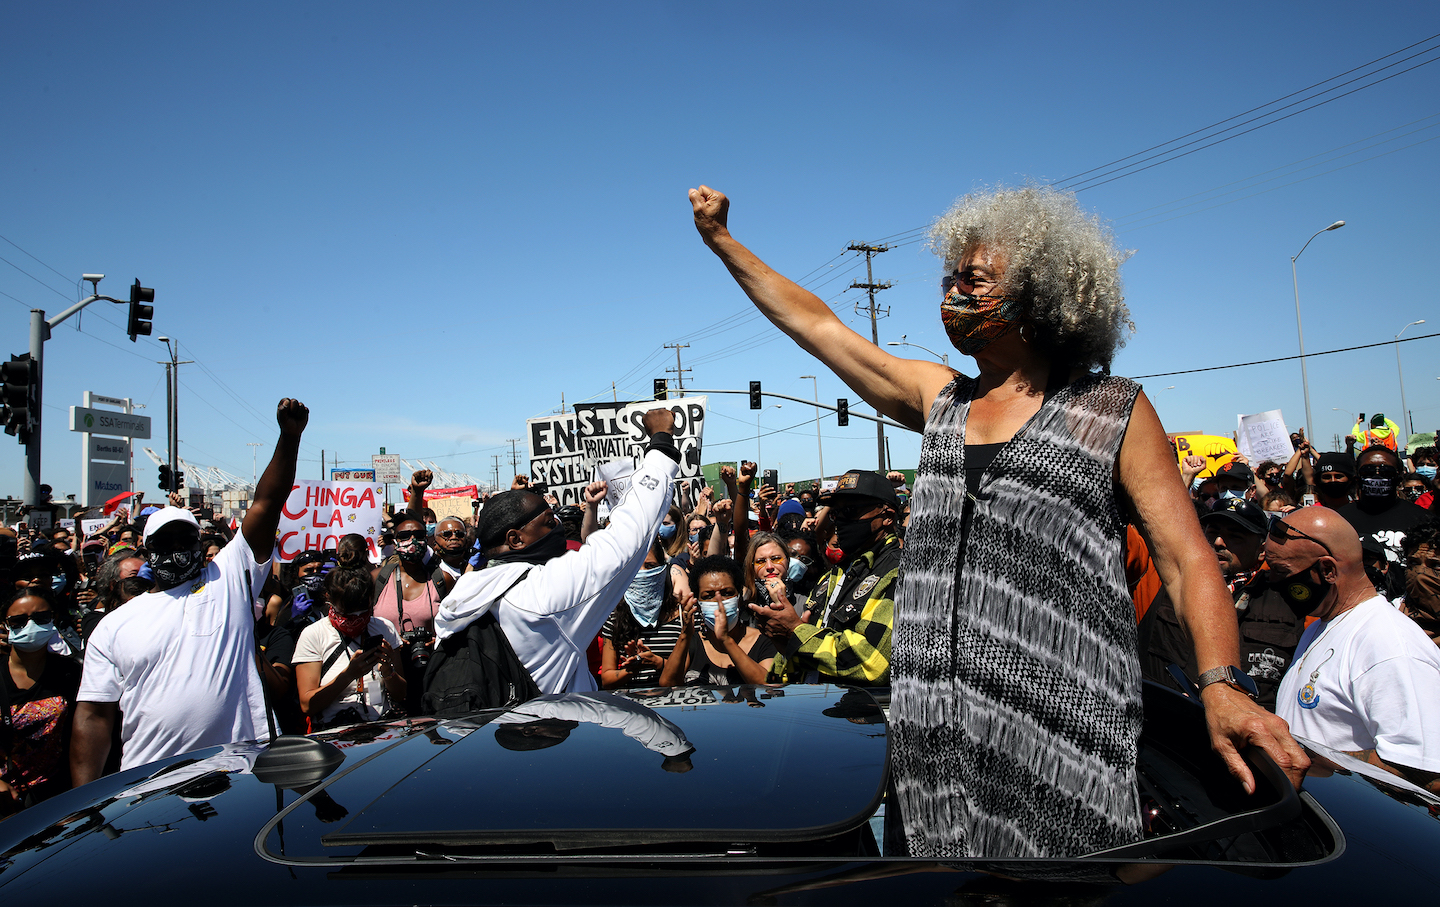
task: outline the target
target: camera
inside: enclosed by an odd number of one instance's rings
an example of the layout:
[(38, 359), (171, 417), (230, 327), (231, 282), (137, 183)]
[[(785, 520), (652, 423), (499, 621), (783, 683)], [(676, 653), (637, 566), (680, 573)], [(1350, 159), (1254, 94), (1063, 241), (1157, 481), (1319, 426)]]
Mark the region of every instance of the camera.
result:
[(427, 667), (431, 656), (434, 638), (434, 633), (423, 625), (413, 625), (407, 617), (404, 624), (409, 627), (401, 632), (400, 637), (407, 647), (407, 655), (412, 671), (422, 675)]

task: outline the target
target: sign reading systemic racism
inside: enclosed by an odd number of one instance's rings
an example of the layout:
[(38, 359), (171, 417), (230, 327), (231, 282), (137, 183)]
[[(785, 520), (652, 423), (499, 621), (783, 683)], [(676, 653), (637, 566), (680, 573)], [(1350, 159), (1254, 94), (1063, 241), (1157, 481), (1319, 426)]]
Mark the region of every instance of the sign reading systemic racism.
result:
[(282, 510), (275, 551), (276, 560), (287, 563), (304, 551), (334, 549), (344, 535), (355, 533), (365, 538), (372, 559), (378, 561), (378, 541), (383, 520), (383, 484), (369, 482), (297, 480)]
[[(583, 490), (589, 479), (589, 466), (576, 437), (576, 418), (574, 412), (527, 420), (531, 481), (544, 482), (559, 499), (562, 506), (583, 504)], [(508, 488), (508, 482), (501, 481), (500, 488)]]
[(704, 424), (708, 400), (704, 395), (660, 402), (654, 401), (578, 404), (574, 413), (531, 420), (527, 424), (529, 431), (532, 481), (545, 482), (563, 505), (583, 503), (583, 491), (600, 464), (628, 458), (638, 467), (648, 440), (643, 428), (644, 412), (663, 405), (675, 413), (674, 440), (681, 453), (680, 480), (688, 484), (693, 500), (705, 483), (700, 464)]

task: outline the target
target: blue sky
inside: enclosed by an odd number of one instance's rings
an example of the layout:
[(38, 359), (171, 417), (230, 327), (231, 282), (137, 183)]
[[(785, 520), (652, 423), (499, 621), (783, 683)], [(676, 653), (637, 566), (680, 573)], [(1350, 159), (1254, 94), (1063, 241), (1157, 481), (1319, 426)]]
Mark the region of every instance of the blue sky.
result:
[[(951, 353), (937, 316), (939, 266), (916, 234), (957, 197), (979, 186), (1064, 179), (1244, 112), (1440, 33), (1435, 4), (1382, 4), (1358, 16), (1353, 4), (898, 3), (830, 4), (235, 4), (18, 4), (7, 11), (0, 66), (5, 132), (0, 209), (0, 355), (25, 351), (29, 307), (55, 314), (82, 295), (81, 272), (106, 273), (101, 291), (122, 299), (135, 277), (156, 290), (155, 333), (181, 342), (181, 456), (249, 476), (253, 441), (273, 445), (275, 401), (294, 395), (312, 407), (300, 472), (318, 478), (320, 450), (355, 468), (380, 449), (488, 478), (529, 419), (584, 399), (645, 398), (681, 343), (689, 387), (764, 389), (809, 399), (815, 373), (822, 401), (855, 394), (760, 319), (692, 229), (686, 190), (702, 181), (731, 195), (734, 234), (784, 274), (809, 280), (863, 334), (848, 284), (865, 276), (847, 243), (901, 237), (874, 265), (888, 312), (879, 334)], [(1113, 370), (1130, 376), (1288, 356), (1297, 352), (1290, 256), (1336, 218), (1349, 225), (1315, 239), (1298, 262), (1308, 352), (1388, 341), (1409, 321), (1430, 317), (1405, 336), (1440, 331), (1433, 289), (1440, 61), (1182, 158), (1078, 193), (1136, 253), (1122, 272), (1137, 329)], [(85, 390), (137, 400), (163, 426), (163, 349), (153, 338), (126, 339), (124, 307), (95, 303), (47, 343), (43, 478), (61, 494), (79, 490), (80, 437), (66, 430), (66, 410)], [(1168, 429), (1230, 433), (1237, 414), (1281, 408), (1291, 427), (1304, 424), (1299, 365), (1291, 362), (1143, 381)], [(1395, 345), (1310, 360), (1314, 433), (1324, 447), (1359, 412), (1400, 411)], [(813, 409), (789, 402), (761, 414), (765, 463), (793, 480), (817, 473)], [(1419, 431), (1440, 423), (1440, 337), (1402, 344), (1406, 398)], [(756, 421), (743, 396), (712, 397), (705, 460), (755, 457)], [(876, 465), (872, 423), (821, 421), (827, 472)], [(23, 449), (0, 437), (0, 493), (21, 494)], [(918, 438), (894, 432), (892, 463), (913, 467)], [(139, 456), (138, 488), (154, 489), (154, 468)]]

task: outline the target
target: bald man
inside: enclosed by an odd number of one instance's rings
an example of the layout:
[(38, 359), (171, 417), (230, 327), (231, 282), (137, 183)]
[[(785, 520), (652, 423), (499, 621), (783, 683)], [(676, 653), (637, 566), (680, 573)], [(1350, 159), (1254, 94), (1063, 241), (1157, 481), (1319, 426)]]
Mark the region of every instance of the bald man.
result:
[(1272, 525), (1264, 552), (1275, 578), (1271, 586), (1295, 608), (1319, 619), (1304, 632), (1277, 694), (1277, 713), (1289, 723), (1293, 735), (1351, 754), (1440, 794), (1440, 651), (1416, 625), (1376, 593), (1363, 568), (1361, 543), (1353, 527), (1339, 513), (1323, 508), (1301, 508)]

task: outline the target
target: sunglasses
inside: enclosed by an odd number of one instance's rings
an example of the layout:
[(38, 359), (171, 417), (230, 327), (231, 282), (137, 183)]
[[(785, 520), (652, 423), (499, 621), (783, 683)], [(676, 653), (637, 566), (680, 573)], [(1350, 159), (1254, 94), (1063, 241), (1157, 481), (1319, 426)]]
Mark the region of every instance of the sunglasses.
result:
[(839, 520), (848, 521), (855, 521), (861, 519), (866, 514), (880, 506), (879, 502), (869, 501), (862, 501), (858, 502), (833, 505), (832, 511)]
[(38, 625), (52, 624), (53, 616), (52, 611), (47, 610), (25, 615), (16, 615), (5, 618), (5, 623), (11, 631), (17, 632), (23, 630), (27, 623), (33, 621)]
[(408, 530), (394, 533), (394, 536), (397, 541), (416, 540), (422, 540), (426, 539), (428, 534), (425, 530)]
[(464, 531), (456, 530), (449, 530), (436, 533), (439, 537), (447, 539), (460, 538), (464, 537), (465, 533)]
[(1329, 556), (1334, 557), (1333, 553), (1324, 542), (1299, 530), (1282, 520), (1277, 520), (1271, 523), (1268, 533), (1269, 537), (1279, 543), (1283, 544), (1293, 539), (1303, 539), (1311, 541), (1323, 548)]

